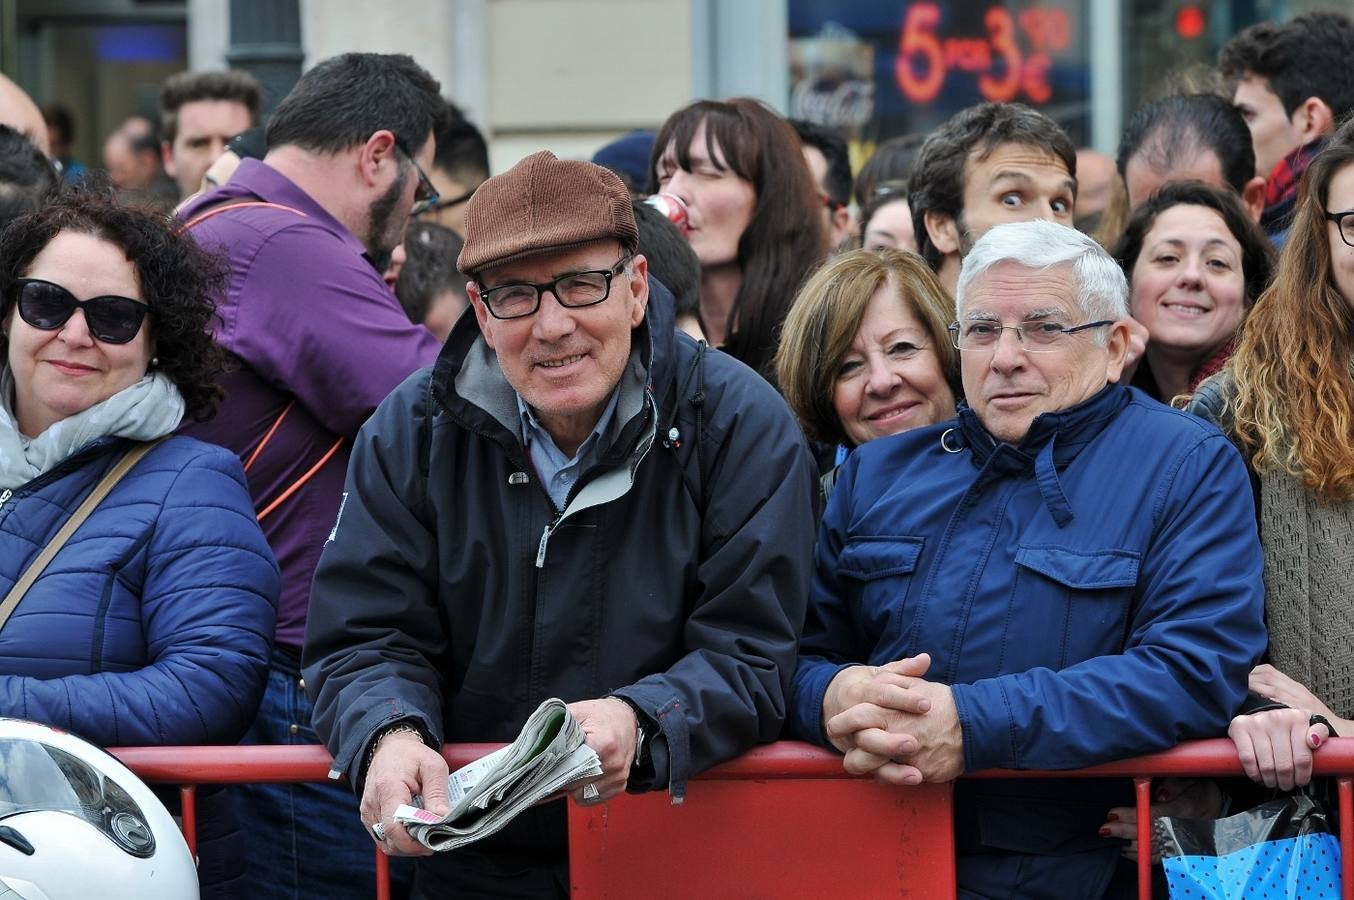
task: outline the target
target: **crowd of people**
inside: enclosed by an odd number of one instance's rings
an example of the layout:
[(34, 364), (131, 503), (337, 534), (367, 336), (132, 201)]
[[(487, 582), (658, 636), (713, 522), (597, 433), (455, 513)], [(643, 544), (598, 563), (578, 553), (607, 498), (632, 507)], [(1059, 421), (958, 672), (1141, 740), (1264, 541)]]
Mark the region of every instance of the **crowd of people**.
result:
[[(260, 86), (245, 72), (183, 72), (164, 83), (159, 121), (133, 116), (106, 138), (102, 171), (72, 159), (70, 114), (0, 92), (0, 714), (58, 725), (103, 746), (324, 743), (333, 757), (332, 785), (266, 784), (204, 792), (199, 813), (200, 888), (206, 897), (364, 897), (373, 894), (372, 842), (391, 856), (395, 896), (568, 896), (566, 804), (603, 804), (625, 792), (662, 791), (681, 804), (690, 778), (761, 743), (792, 737), (839, 751), (846, 771), (904, 787), (989, 769), (1074, 769), (1228, 734), (1251, 781), (1276, 791), (1307, 784), (1322, 744), (1354, 729), (1354, 570), (1354, 77), (1354, 18), (1317, 12), (1237, 33), (1219, 55), (1220, 92), (1154, 99), (1130, 117), (1115, 160), (1081, 149), (1049, 115), (1017, 103), (979, 103), (929, 133), (885, 140), (855, 177), (841, 136), (747, 98), (696, 101), (582, 162), (540, 151), (491, 176), (485, 139), (411, 57), (353, 52), (316, 63), (262, 123)], [(955, 790), (957, 879), (961, 897), (1116, 897), (1135, 892), (1133, 786), (1121, 781), (961, 780)], [(393, 819), (402, 803), (449, 810), (444, 742), (508, 741), (546, 697), (565, 699), (603, 771), (474, 845), (434, 856)], [(1228, 784), (1171, 780), (1153, 812), (1218, 818), (1233, 801)]]

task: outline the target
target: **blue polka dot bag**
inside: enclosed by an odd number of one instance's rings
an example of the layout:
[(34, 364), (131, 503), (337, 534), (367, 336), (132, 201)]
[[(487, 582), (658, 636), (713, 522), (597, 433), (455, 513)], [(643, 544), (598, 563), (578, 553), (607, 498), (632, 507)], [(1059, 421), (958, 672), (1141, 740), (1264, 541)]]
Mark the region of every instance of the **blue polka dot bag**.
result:
[(1299, 791), (1226, 818), (1211, 820), (1163, 817), (1153, 820), (1153, 847), (1160, 855), (1169, 888), (1169, 898), (1185, 900), (1321, 900), (1341, 897), (1340, 845), (1322, 806), (1305, 792)]

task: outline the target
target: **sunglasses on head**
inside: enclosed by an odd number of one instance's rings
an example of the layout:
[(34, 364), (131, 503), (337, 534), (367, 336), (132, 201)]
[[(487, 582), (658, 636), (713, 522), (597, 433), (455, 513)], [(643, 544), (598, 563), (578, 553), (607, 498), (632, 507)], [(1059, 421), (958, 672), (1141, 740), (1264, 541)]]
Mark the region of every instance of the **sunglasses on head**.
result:
[(147, 304), (130, 298), (113, 295), (101, 296), (79, 301), (64, 287), (42, 279), (18, 278), (11, 287), (11, 297), (17, 304), (19, 315), (25, 323), (36, 329), (47, 331), (56, 330), (64, 326), (77, 309), (83, 311), (87, 328), (92, 336), (101, 342), (111, 344), (125, 344), (137, 336), (148, 310)]

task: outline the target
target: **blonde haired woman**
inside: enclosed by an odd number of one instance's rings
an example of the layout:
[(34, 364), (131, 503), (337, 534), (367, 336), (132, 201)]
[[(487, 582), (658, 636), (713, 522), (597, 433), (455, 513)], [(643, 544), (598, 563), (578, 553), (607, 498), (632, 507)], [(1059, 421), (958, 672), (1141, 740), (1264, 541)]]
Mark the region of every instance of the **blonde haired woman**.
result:
[(1270, 787), (1289, 788), (1310, 780), (1312, 754), (1329, 735), (1354, 733), (1354, 557), (1354, 385), (1350, 364), (1354, 357), (1354, 123), (1347, 123), (1310, 167), (1300, 191), (1294, 222), (1271, 287), (1260, 296), (1242, 329), (1237, 349), (1223, 374), (1202, 385), (1190, 408), (1230, 431), (1258, 481), (1260, 531), (1265, 554), (1266, 613), (1270, 636), (1268, 660), (1250, 674), (1250, 690), (1260, 699), (1285, 706), (1235, 718), (1230, 730), (1248, 776)]
[[(953, 315), (953, 304), (925, 262), (917, 255), (897, 250), (857, 251), (840, 254), (810, 277), (797, 296), (786, 319), (775, 363), (781, 390), (811, 441), (840, 446), (842, 455), (865, 441), (952, 418), (959, 390), (957, 354), (945, 331)], [(832, 472), (825, 478), (825, 489), (830, 491)]]

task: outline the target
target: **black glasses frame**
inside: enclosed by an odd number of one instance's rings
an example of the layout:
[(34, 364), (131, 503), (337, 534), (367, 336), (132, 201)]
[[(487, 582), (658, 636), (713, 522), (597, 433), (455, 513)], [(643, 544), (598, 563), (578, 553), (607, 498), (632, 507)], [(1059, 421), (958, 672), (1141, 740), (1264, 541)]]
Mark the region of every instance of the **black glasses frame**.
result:
[(1326, 212), (1325, 216), (1327, 220), (1335, 222), (1342, 240), (1349, 246), (1354, 247), (1354, 240), (1351, 240), (1351, 232), (1354, 231), (1354, 226), (1347, 228), (1345, 221), (1347, 218), (1354, 217), (1354, 209), (1337, 213)]
[(443, 198), (422, 210), (419, 214), (433, 214), (452, 207), (468, 202), (476, 192), (477, 188), (472, 188), (459, 195), (449, 198)]
[[(560, 305), (566, 308), (583, 308), (599, 304), (609, 297), (612, 281), (633, 258), (634, 254), (627, 254), (609, 268), (600, 270), (588, 270), (566, 273), (551, 281), (539, 283), (520, 281), (507, 283), (480, 291), (480, 297), (489, 313), (496, 319), (507, 320), (522, 318), (533, 315), (538, 311), (544, 294), (548, 291)], [(598, 275), (604, 278), (604, 290), (599, 298), (583, 303), (570, 303), (565, 300), (558, 291), (559, 282), (584, 275)], [(494, 310), (493, 296), (507, 288), (531, 287), (536, 291), (535, 302), (529, 310), (515, 315), (502, 315)]]
[[(54, 331), (63, 328), (77, 310), (84, 313), (86, 326), (92, 336), (103, 344), (125, 344), (133, 340), (140, 331), (149, 311), (148, 304), (131, 298), (115, 295), (103, 295), (80, 301), (64, 286), (43, 279), (17, 278), (10, 287), (10, 297), (17, 305), (20, 318), (31, 327), (45, 331)], [(28, 285), (41, 285), (56, 289), (67, 305), (59, 319), (39, 319), (31, 306), (33, 301), (25, 301)], [(119, 322), (129, 316), (134, 320), (134, 327), (125, 337), (121, 330), (110, 331), (110, 318)], [(110, 305), (130, 304), (121, 316), (108, 310)]]
[(437, 205), (440, 198), (439, 194), (413, 155), (399, 138), (395, 138), (395, 146), (409, 161), (413, 166), (418, 177), (418, 186), (415, 193), (414, 205), (411, 211), (411, 216), (418, 216)]
[[(1010, 329), (1016, 332), (1018, 344), (1024, 349), (1030, 352), (1049, 352), (1057, 349), (1057, 344), (1047, 347), (1033, 346), (1025, 341), (1024, 325), (1006, 325), (995, 322), (984, 322), (974, 324), (986, 324), (999, 330), (998, 336), (991, 346), (978, 348), (965, 348), (960, 346), (960, 322), (954, 322), (947, 326), (947, 330), (950, 334), (952, 345), (962, 352), (987, 352), (993, 350), (1000, 342), (1000, 332)], [(1096, 328), (1113, 325), (1113, 320), (1101, 320), (1074, 326), (1059, 328), (1061, 335), (1069, 335)]]

